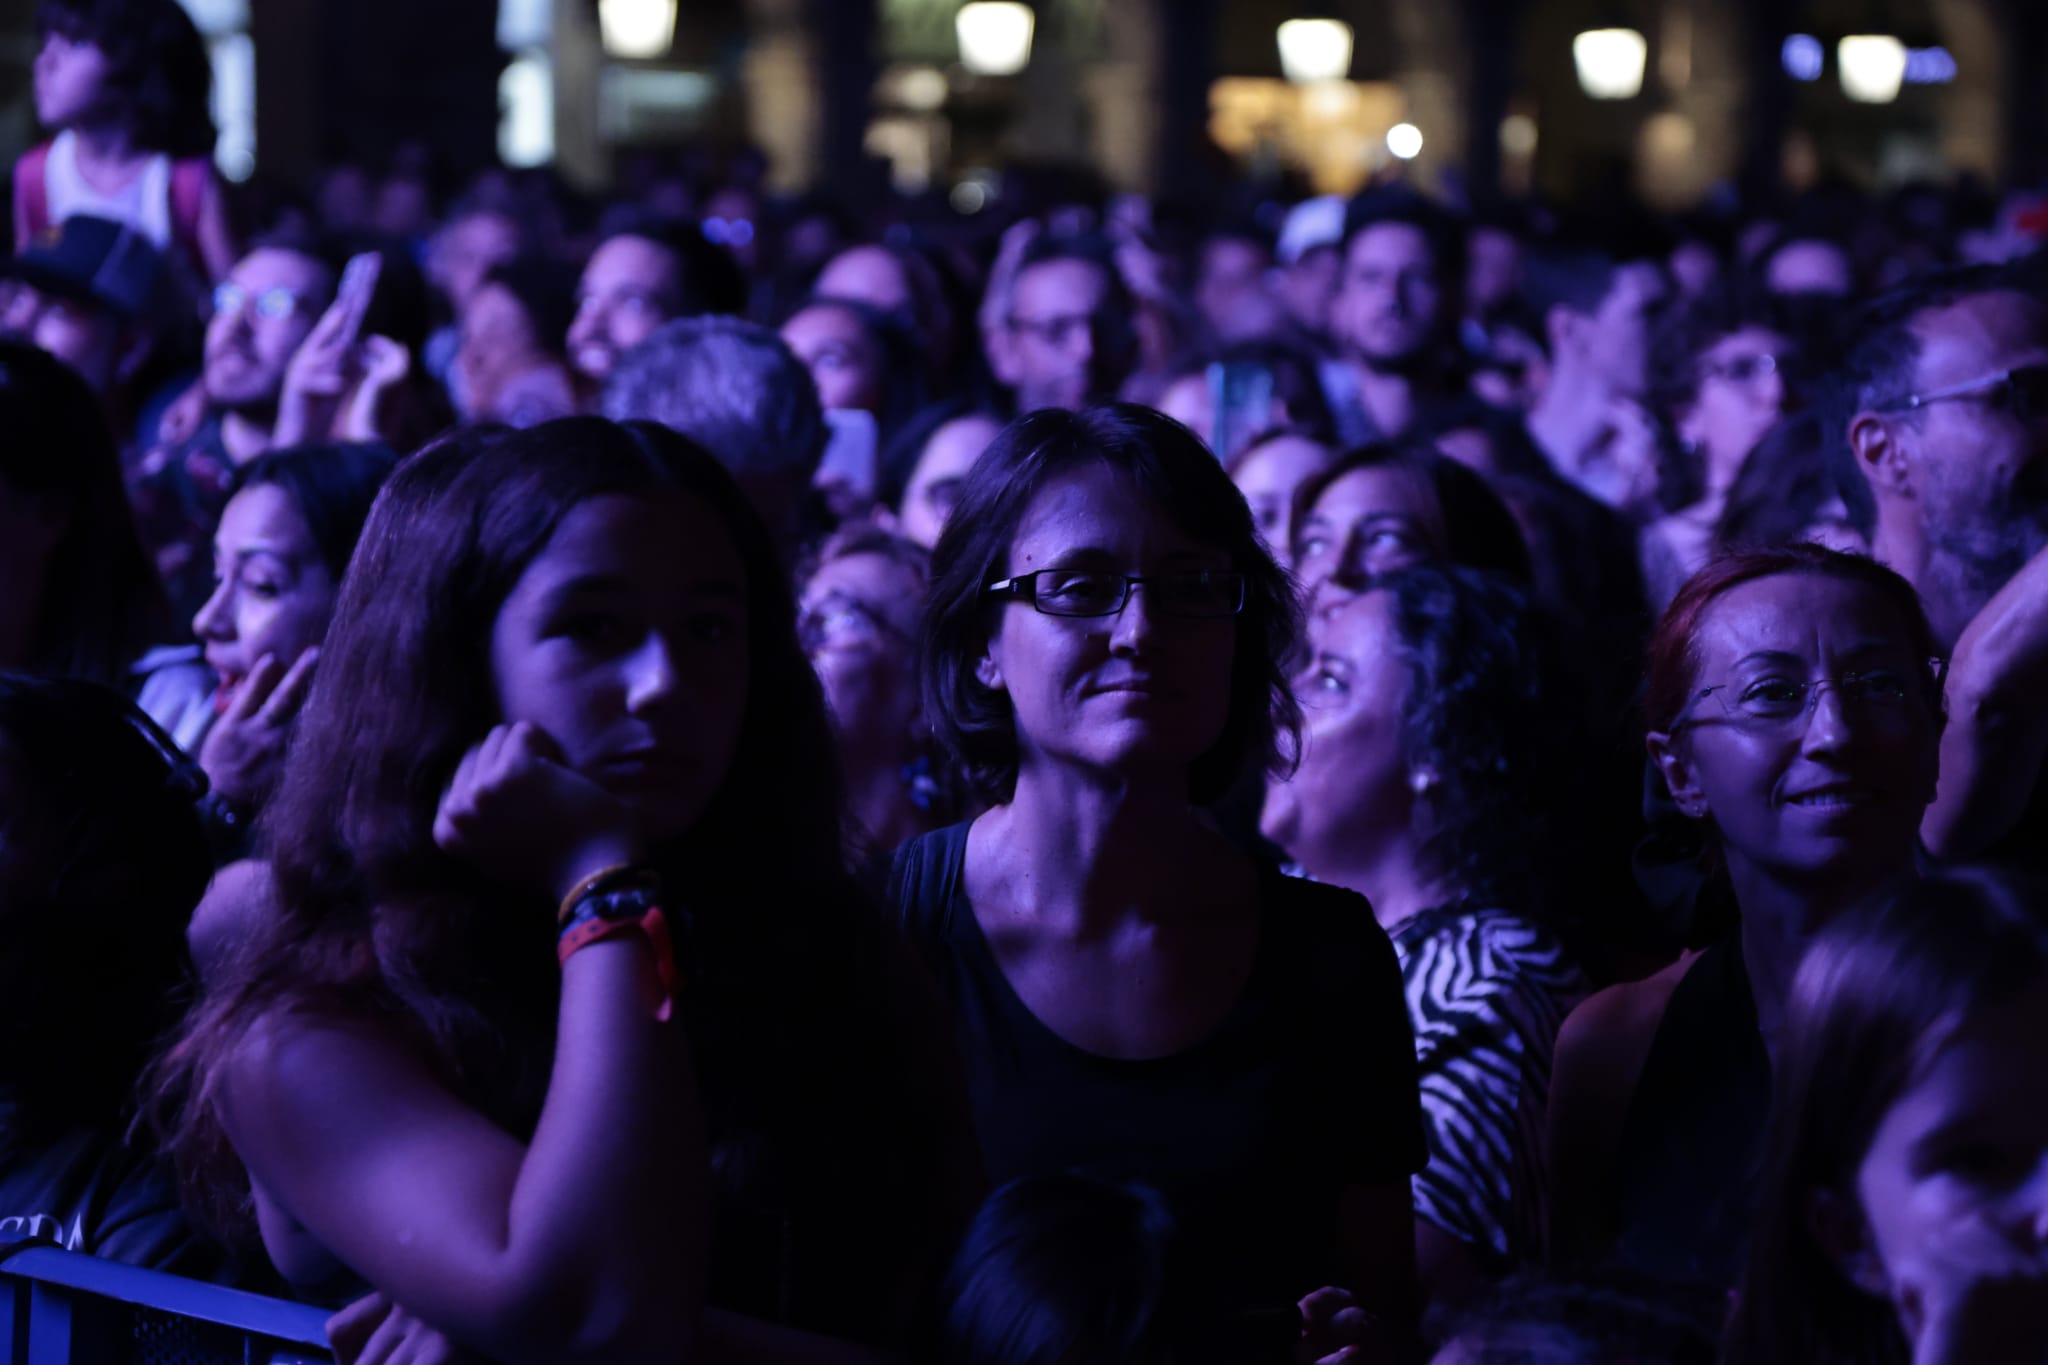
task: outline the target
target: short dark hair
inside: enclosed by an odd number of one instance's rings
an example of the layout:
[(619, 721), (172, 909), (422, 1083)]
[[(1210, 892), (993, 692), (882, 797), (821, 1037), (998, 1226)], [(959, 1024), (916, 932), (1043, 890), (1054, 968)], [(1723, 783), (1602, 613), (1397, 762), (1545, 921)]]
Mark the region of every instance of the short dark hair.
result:
[(1743, 331), (1768, 330), (1791, 338), (1797, 333), (1769, 300), (1725, 289), (1665, 311), (1651, 331), (1649, 395), (1653, 409), (1667, 423), (1674, 421), (1677, 411), (1696, 400), (1701, 378), (1700, 362), (1705, 353), (1726, 338)]
[(1270, 771), (1292, 762), (1298, 748), (1300, 714), (1284, 668), (1299, 635), (1300, 609), (1292, 582), (1261, 544), (1245, 501), (1214, 457), (1188, 429), (1147, 407), (1115, 401), (1072, 412), (1043, 408), (1011, 422), (974, 465), (933, 555), (933, 578), (922, 630), (924, 691), (935, 732), (986, 801), (1000, 804), (1013, 793), (1019, 760), (1014, 714), (1006, 698), (979, 683), (975, 668), (987, 645), (995, 613), (985, 587), (1002, 573), (1010, 547), (1033, 500), (1052, 479), (1079, 466), (1100, 465), (1127, 477), (1190, 535), (1223, 551), (1246, 580), (1246, 601), (1237, 625), (1228, 719), (1216, 744), (1192, 766), (1189, 795), (1198, 805), (1215, 801), (1243, 773), (1255, 766)]
[(1066, 234), (1043, 233), (1032, 240), (1020, 258), (1013, 280), (1020, 280), (1026, 271), (1041, 265), (1061, 261), (1077, 261), (1092, 265), (1104, 272), (1107, 282), (1106, 301), (1113, 305), (1123, 317), (1129, 318), (1134, 310), (1134, 301), (1117, 263), (1114, 245), (1107, 237), (1092, 233)]
[(1467, 265), (1468, 247), (1466, 227), (1455, 215), (1432, 200), (1406, 188), (1376, 188), (1363, 191), (1347, 203), (1340, 255), (1347, 257), (1358, 234), (1382, 224), (1403, 224), (1419, 232), (1428, 243), (1439, 288), (1462, 293)]
[(537, 346), (546, 354), (559, 359), (565, 356), (567, 335), (576, 313), (576, 281), (572, 272), (551, 259), (527, 256), (494, 265), (486, 271), (482, 283), (504, 288), (527, 314)]
[(176, 0), (42, 0), (35, 19), (39, 40), (53, 33), (99, 48), (108, 60), (108, 84), (122, 94), (128, 132), (139, 145), (178, 158), (211, 157), (218, 135), (209, 110), (212, 64), (206, 45), (191, 17)]
[(1610, 1269), (1595, 1281), (1559, 1279), (1533, 1272), (1511, 1277), (1456, 1313), (1436, 1339), (1465, 1348), (1459, 1359), (1475, 1365), (1525, 1365), (1539, 1360), (1548, 1365), (1603, 1365), (1616, 1360), (1640, 1361), (1650, 1365), (1714, 1365), (1717, 1354), (1721, 1306), (1710, 1292)]
[(1544, 333), (1541, 339), (1548, 349), (1547, 319), (1552, 310), (1561, 309), (1583, 316), (1593, 316), (1612, 290), (1624, 262), (1611, 255), (1592, 249), (1553, 247), (1532, 252), (1527, 264), (1527, 298)]
[[(1868, 537), (1876, 529), (1876, 499), (1847, 441), (1847, 425), (1857, 414), (1908, 396), (1920, 356), (1920, 343), (1912, 324), (1924, 313), (1952, 306), (1970, 297), (2009, 292), (2031, 298), (2048, 319), (2048, 306), (2043, 306), (2044, 266), (2038, 259), (2008, 264), (1967, 266), (1931, 273), (1877, 298), (1856, 315), (1844, 334), (1839, 363), (1827, 382), (1823, 404), (1829, 427), (1823, 448), (1853, 524)], [(1917, 414), (1905, 413), (1900, 420), (1918, 421)]]
[(638, 208), (625, 208), (607, 214), (601, 225), (601, 243), (629, 235), (649, 242), (672, 255), (677, 262), (679, 294), (675, 301), (676, 317), (709, 314), (739, 315), (747, 309), (748, 287), (745, 274), (727, 248), (708, 241), (699, 225)]
[(1011, 1181), (989, 1195), (965, 1233), (944, 1285), (944, 1304), (934, 1341), (917, 1354), (919, 1365), (1038, 1365), (1042, 1362), (1088, 1361), (1093, 1365), (1151, 1365), (1171, 1357), (1182, 1331), (1176, 1222), (1162, 1196), (1147, 1187), (1111, 1183), (1080, 1174), (1053, 1173)]
[(326, 568), (337, 583), (342, 579), (376, 495), (398, 462), (397, 454), (380, 445), (366, 443), (295, 446), (272, 450), (232, 472), (229, 497), (256, 486), (279, 487), (304, 522)]
[(1339, 479), (1363, 469), (1389, 468), (1401, 470), (1430, 488), (1442, 512), (1446, 536), (1445, 559), (1451, 563), (1502, 574), (1517, 583), (1528, 584), (1534, 574), (1527, 541), (1511, 510), (1482, 476), (1428, 446), (1414, 443), (1375, 443), (1349, 450), (1335, 463), (1304, 480), (1295, 492), (1292, 523), (1297, 538), (1322, 494)]

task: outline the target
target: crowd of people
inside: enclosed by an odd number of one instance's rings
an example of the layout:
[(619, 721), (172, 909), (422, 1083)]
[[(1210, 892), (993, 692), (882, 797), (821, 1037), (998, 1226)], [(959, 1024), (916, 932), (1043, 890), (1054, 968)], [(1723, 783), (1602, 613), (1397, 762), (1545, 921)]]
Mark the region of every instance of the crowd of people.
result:
[(1188, 206), (1022, 177), (983, 215), (774, 195), (744, 152), (646, 160), (601, 204), (532, 171), (448, 183), (424, 149), (334, 170), (306, 192), (222, 185), (207, 163), (205, 50), (174, 0), (42, 0), (34, 93), (48, 137), (14, 166), (14, 251), (0, 280), (0, 819), (0, 1230), (86, 1253), (324, 1305), (343, 1362), (1465, 1363), (2048, 1362), (2048, 537), (2048, 263), (2026, 195), (1836, 190), (1676, 219), (1443, 203), (1397, 183), (1336, 200), (1248, 182)]

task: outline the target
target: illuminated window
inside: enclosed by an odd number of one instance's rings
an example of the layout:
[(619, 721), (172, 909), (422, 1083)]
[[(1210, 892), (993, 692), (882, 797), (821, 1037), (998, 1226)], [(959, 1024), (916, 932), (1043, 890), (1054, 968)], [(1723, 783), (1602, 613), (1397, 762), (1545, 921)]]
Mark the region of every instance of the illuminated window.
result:
[(553, 0), (498, 0), (497, 43), (509, 59), (499, 81), (498, 149), (500, 158), (507, 166), (525, 168), (551, 163), (555, 154), (555, 109), (552, 54)]
[(247, 181), (256, 167), (255, 48), (249, 32), (249, 0), (180, 0), (207, 42), (212, 68), (211, 114), (218, 132), (214, 158), (219, 171), (228, 181)]

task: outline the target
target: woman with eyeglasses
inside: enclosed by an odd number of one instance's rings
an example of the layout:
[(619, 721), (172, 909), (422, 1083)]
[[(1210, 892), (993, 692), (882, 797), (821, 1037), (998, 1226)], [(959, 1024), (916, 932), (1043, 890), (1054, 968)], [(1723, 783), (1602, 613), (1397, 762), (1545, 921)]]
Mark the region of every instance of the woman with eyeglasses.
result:
[(1728, 1286), (1740, 1270), (1779, 1036), (1793, 973), (1811, 935), (1846, 910), (1892, 893), (1915, 876), (1918, 825), (1934, 791), (1942, 721), (1941, 668), (1920, 599), (1903, 579), (1870, 559), (1803, 544), (1725, 556), (1689, 580), (1666, 611), (1651, 645), (1646, 697), (1647, 747), (1657, 780), (1679, 817), (1696, 829), (1700, 870), (1727, 894), (1733, 923), (1695, 926), (1703, 947), (1654, 978), (1598, 994), (1571, 1015), (1559, 1035), (1550, 1104), (1553, 1260), (1612, 1259), (1649, 1274)]
[(1414, 1273), (1407, 1179), (1423, 1162), (1414, 1052), (1394, 950), (1362, 896), (1281, 876), (1227, 840), (1202, 813), (1242, 772), (1277, 769), (1296, 747), (1300, 716), (1284, 673), (1299, 621), (1294, 595), (1221, 466), (1186, 429), (1146, 408), (1115, 403), (1074, 412), (1039, 410), (1009, 425), (974, 466), (937, 548), (924, 622), (924, 688), (936, 730), (990, 808), (977, 819), (923, 836), (899, 852), (891, 889), (952, 1013), (987, 1175), (994, 1183), (1067, 1169), (1160, 1188), (1188, 1232), (1195, 1295), (1240, 1361), (1398, 1337), (1407, 1327)]
[(916, 633), (929, 579), (930, 559), (927, 549), (873, 525), (854, 525), (831, 535), (803, 571), (798, 603), (798, 634), (822, 685), (829, 710), (852, 817), (871, 847), (881, 854), (952, 819), (956, 795), (947, 764), (936, 753), (919, 688)]
[(1746, 459), (1787, 410), (1792, 393), (1788, 380), (1795, 357), (1792, 342), (1767, 315), (1718, 299), (1700, 302), (1672, 315), (1652, 339), (1652, 404), (1681, 454), (1669, 480), (1684, 504), (1647, 528), (1641, 541), (1644, 578), (1653, 608), (1667, 603), (1687, 577), (1711, 558), (1716, 525)]

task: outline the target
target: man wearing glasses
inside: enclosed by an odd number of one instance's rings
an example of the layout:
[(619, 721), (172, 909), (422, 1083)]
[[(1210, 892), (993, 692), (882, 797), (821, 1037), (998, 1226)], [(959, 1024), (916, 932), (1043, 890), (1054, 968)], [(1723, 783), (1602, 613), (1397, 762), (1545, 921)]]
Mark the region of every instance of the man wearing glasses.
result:
[(1913, 582), (1952, 661), (1947, 693), (1950, 722), (1943, 741), (1940, 791), (1921, 831), (1931, 851), (1944, 858), (2013, 852), (2048, 869), (2048, 805), (2035, 795), (2048, 747), (2048, 460), (2048, 300), (2038, 266), (1974, 267), (1927, 278), (1873, 304), (1853, 334), (1837, 384), (1845, 442), (1833, 452), (1853, 467), (1837, 472), (1851, 516), (1871, 537), (1874, 555)]
[(248, 252), (213, 291), (205, 335), (200, 391), (204, 401), (196, 428), (184, 433), (160, 428), (153, 448), (143, 457), (132, 492), (139, 530), (157, 562), (175, 606), (188, 613), (204, 600), (211, 585), (209, 546), (232, 469), (270, 449), (288, 364), (333, 299), (337, 283), (336, 271), (308, 242), (279, 238)]

